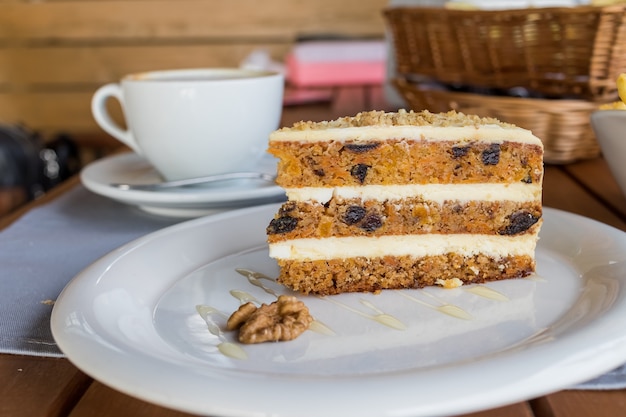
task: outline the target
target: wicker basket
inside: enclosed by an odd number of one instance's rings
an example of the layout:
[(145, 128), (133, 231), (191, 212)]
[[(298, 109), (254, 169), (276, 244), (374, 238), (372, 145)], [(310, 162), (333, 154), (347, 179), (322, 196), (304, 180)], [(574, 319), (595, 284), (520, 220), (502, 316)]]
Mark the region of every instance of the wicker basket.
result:
[(626, 5), (601, 7), (543, 8), (489, 11), (451, 10), (439, 8), (405, 7), (392, 8), (384, 11), (394, 42), (398, 73), (407, 78), (413, 76), (428, 77), (445, 83), (508, 89), (514, 87), (523, 87), (547, 97), (559, 97), (614, 100), (617, 96), (615, 81), (621, 72), (626, 72)]
[(475, 114), (486, 117), (494, 117), (530, 130), (544, 142), (544, 159), (546, 163), (557, 164), (569, 163), (578, 160), (596, 157), (600, 154), (600, 149), (591, 127), (589, 117), (592, 111), (597, 110), (598, 104), (584, 100), (550, 99), (537, 99), (506, 97), (454, 92), (437, 89), (431, 89), (428, 85), (411, 83), (402, 78), (394, 79), (395, 86), (407, 101), (410, 107), (417, 110), (426, 109), (433, 112), (444, 112), (453, 109), (468, 114)]

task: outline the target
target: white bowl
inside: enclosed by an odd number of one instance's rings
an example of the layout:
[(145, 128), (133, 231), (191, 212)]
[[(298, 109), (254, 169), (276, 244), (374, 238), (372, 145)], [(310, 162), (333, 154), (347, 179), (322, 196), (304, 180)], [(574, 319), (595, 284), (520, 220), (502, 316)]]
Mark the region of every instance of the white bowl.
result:
[(626, 110), (599, 110), (591, 113), (591, 124), (602, 151), (602, 153), (609, 166), (610, 170), (625, 196), (626, 194)]

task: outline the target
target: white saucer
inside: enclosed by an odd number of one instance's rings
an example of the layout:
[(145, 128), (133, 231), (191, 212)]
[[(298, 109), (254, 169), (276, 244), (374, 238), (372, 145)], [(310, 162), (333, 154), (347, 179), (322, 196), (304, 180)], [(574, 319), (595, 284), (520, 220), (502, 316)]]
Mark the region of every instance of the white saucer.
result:
[[(155, 214), (171, 217), (191, 218), (211, 214), (226, 208), (242, 207), (281, 201), (285, 199), (284, 190), (274, 184), (251, 180), (241, 180), (203, 186), (179, 188), (165, 191), (151, 191), (121, 190), (109, 184), (116, 183), (155, 183), (163, 181), (154, 168), (142, 157), (134, 153), (124, 153), (95, 161), (84, 168), (79, 176), (83, 185), (92, 192), (128, 204), (137, 206), (143, 210)], [(272, 174), (276, 171), (276, 159), (268, 155), (259, 161), (256, 171)]]

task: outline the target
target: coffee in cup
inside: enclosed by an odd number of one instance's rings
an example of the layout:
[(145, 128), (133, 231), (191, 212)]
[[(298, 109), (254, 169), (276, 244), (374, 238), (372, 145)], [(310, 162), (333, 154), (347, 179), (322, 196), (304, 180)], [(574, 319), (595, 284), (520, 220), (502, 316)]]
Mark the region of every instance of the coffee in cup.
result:
[[(126, 76), (118, 83), (107, 84), (98, 89), (92, 99), (92, 113), (99, 126), (108, 133), (148, 160), (167, 181), (229, 172), (253, 170), (265, 153), (269, 134), (279, 126), (282, 109), (284, 81), (282, 74), (275, 72), (226, 68), (222, 69), (188, 69), (145, 72)], [(121, 127), (109, 114), (106, 105), (110, 97), (120, 101), (127, 127)]]

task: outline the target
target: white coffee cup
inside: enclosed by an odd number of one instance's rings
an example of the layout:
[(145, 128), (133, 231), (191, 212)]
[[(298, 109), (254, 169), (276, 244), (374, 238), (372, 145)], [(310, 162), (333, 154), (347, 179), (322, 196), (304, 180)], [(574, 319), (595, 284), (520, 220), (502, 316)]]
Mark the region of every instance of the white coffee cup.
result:
[[(92, 99), (91, 107), (94, 118), (102, 129), (147, 159), (166, 180), (173, 180), (197, 177), (221, 173), (253, 170), (266, 152), (269, 134), (279, 126), (281, 116), (284, 81), (282, 74), (276, 72), (223, 68), (157, 71), (147, 72), (125, 76), (120, 83), (107, 84), (98, 89)], [(113, 120), (107, 110), (106, 103), (111, 97), (120, 101), (127, 128), (123, 128)]]

